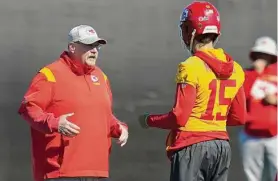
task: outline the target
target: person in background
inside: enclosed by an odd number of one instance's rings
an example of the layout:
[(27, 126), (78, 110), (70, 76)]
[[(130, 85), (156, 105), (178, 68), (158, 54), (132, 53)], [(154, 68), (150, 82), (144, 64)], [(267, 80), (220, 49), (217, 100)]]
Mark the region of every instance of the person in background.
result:
[[(259, 37), (256, 41), (250, 53), (250, 58), (252, 62), (252, 68), (245, 71), (246, 76), (244, 85), (247, 101), (247, 111), (248, 113), (245, 128), (239, 135), (241, 148), (244, 171), (248, 181), (274, 180), (277, 172), (277, 64), (275, 63), (277, 60), (277, 51), (276, 42), (269, 37)], [(267, 175), (263, 174), (263, 170), (267, 171)]]
[(69, 34), (68, 50), (63, 52), (57, 60), (41, 69), (32, 80), (31, 84), (26, 93), (19, 109), (19, 114), (31, 125), (32, 149), (32, 158), (34, 178), (35, 181), (106, 181), (109, 176), (109, 155), (111, 147), (111, 137), (116, 138), (122, 147), (126, 144), (128, 137), (128, 132), (127, 125), (120, 121), (113, 115), (112, 108), (112, 94), (107, 76), (103, 72), (96, 64), (100, 47), (106, 44), (106, 40), (99, 38), (96, 32), (91, 26), (85, 25), (80, 25), (72, 29)]

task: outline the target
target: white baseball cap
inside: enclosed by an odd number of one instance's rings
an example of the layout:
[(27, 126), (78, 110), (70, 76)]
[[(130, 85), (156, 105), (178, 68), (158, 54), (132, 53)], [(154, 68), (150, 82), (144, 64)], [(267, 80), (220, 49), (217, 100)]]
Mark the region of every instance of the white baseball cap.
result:
[(256, 40), (254, 45), (251, 49), (251, 53), (253, 52), (264, 53), (270, 55), (277, 56), (277, 46), (275, 40), (272, 39), (272, 38), (265, 36), (263, 37), (261, 37)]
[(96, 32), (91, 26), (87, 25), (80, 25), (71, 29), (68, 35), (68, 41), (69, 43), (76, 42), (80, 42), (84, 44), (92, 44), (96, 42), (99, 42), (101, 44), (106, 44), (107, 42), (107, 41), (101, 38), (99, 38)]

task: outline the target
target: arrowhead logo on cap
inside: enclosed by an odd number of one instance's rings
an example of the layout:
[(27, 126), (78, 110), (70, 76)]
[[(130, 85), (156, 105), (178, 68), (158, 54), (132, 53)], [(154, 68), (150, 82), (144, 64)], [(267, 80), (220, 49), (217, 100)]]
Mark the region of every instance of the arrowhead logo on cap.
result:
[(93, 29), (89, 29), (88, 32), (92, 34), (95, 34), (95, 31)]

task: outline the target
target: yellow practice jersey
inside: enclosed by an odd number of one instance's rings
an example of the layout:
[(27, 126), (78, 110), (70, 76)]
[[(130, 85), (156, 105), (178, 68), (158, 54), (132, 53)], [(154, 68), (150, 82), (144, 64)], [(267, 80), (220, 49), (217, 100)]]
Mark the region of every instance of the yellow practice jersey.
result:
[[(180, 128), (181, 131), (203, 132), (214, 131), (226, 131), (226, 127), (227, 115), (232, 101), (235, 97), (239, 89), (244, 83), (244, 72), (242, 68), (239, 64), (234, 61), (234, 66), (232, 75), (227, 79), (221, 79), (218, 77), (216, 75), (205, 62), (196, 56), (192, 56), (185, 61), (179, 64), (178, 71), (176, 78), (176, 83), (183, 83), (191, 85), (196, 89), (196, 100), (190, 116), (185, 126)], [(210, 49), (203, 51), (207, 54), (213, 56), (221, 61), (226, 62), (226, 55), (222, 49)]]

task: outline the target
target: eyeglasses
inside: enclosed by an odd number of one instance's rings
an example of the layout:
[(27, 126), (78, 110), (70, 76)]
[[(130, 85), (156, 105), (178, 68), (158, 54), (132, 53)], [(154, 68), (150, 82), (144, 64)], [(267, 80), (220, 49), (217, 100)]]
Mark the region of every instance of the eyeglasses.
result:
[(81, 46), (85, 47), (89, 49), (93, 49), (96, 48), (98, 52), (101, 48), (102, 44), (101, 44), (97, 42), (96, 42), (92, 44), (86, 44), (79, 42), (75, 42), (78, 44), (83, 45)]

